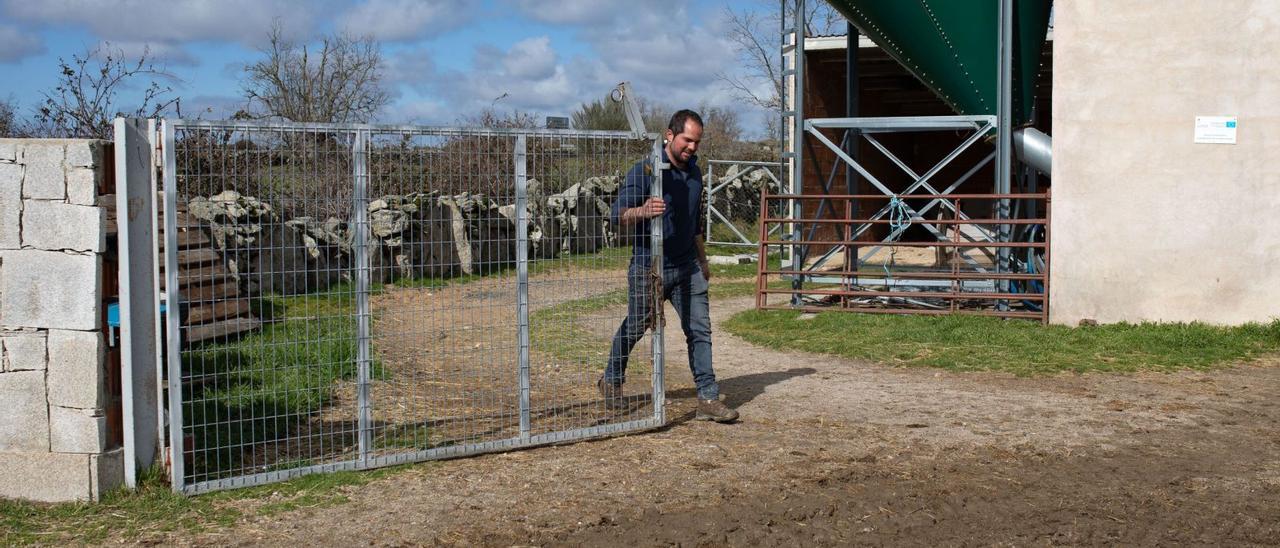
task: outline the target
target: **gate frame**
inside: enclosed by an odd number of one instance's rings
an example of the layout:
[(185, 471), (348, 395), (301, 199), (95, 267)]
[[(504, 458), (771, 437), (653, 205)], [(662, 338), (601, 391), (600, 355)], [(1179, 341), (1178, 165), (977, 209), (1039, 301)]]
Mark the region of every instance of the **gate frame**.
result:
[[(166, 314), (166, 354), (163, 359), (167, 374), (168, 448), (171, 488), (176, 492), (190, 495), (282, 481), (313, 473), (362, 470), (428, 460), (453, 458), (581, 440), (657, 428), (666, 424), (663, 327), (659, 322), (652, 334), (652, 387), (653, 417), (532, 435), (530, 424), (530, 382), (529, 378), (528, 261), (527, 246), (517, 245), (517, 325), (520, 432), (516, 437), (492, 441), (454, 445), (381, 456), (370, 456), (372, 433), (370, 397), (370, 371), (372, 348), (367, 205), (369, 177), (367, 157), (371, 134), (400, 132), (426, 135), (455, 133), (470, 136), (506, 136), (515, 139), (513, 176), (517, 197), (517, 241), (527, 241), (530, 218), (527, 200), (527, 162), (526, 141), (528, 137), (648, 139), (653, 143), (649, 159), (654, 167), (650, 196), (662, 197), (662, 177), (671, 164), (662, 162), (662, 135), (633, 127), (632, 131), (572, 130), (524, 128), (483, 128), (362, 124), (303, 123), (280, 121), (212, 121), (163, 118), (158, 121), (162, 161), (165, 287), (161, 293), (158, 277), (154, 291), (164, 294), (166, 303), (179, 303), (182, 297), (178, 279), (176, 129), (291, 132), (322, 131), (353, 134), (352, 152), (353, 248), (356, 275), (358, 434), (359, 453), (356, 459), (186, 483), (182, 386), (181, 317), (175, 313)], [(662, 267), (662, 222), (654, 218), (651, 222), (651, 246), (657, 266)], [(624, 88), (622, 99), (629, 98)]]
[[(706, 193), (706, 201), (707, 207), (705, 212), (706, 232), (706, 244), (713, 245), (740, 246), (752, 248), (758, 246), (758, 241), (754, 241), (742, 231), (720, 211), (714, 206), (714, 198), (717, 193), (731, 183), (754, 171), (763, 171), (769, 176), (770, 180), (781, 188), (782, 184), (779, 175), (784, 166), (783, 162), (758, 161), (719, 160), (707, 160), (706, 180), (710, 181), (714, 176), (715, 167), (719, 165), (730, 166), (746, 166), (746, 169), (740, 169), (734, 176), (723, 182), (716, 180), (716, 187), (708, 187)], [(711, 229), (714, 223), (713, 214), (729, 227), (740, 240), (736, 242), (712, 240)], [(779, 173), (775, 174), (773, 169), (777, 169)], [(751, 202), (755, 202), (753, 196)]]

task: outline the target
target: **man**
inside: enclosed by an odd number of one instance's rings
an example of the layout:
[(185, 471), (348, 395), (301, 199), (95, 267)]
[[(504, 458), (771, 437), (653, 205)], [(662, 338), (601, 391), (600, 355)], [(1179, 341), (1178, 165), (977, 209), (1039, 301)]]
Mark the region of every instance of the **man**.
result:
[[(703, 123), (698, 113), (682, 109), (673, 115), (665, 132), (663, 160), (672, 167), (664, 172), (661, 198), (651, 197), (652, 169), (648, 160), (639, 161), (628, 173), (612, 209), (611, 219), (621, 235), (631, 235), (633, 253), (628, 272), (628, 314), (614, 336), (606, 369), (597, 385), (609, 408), (621, 407), (626, 368), (630, 352), (645, 332), (650, 314), (657, 314), (664, 301), (670, 300), (678, 313), (687, 344), (689, 363), (697, 389), (698, 401), (696, 419), (731, 423), (740, 415), (719, 400), (719, 389), (712, 366), (712, 350), (708, 295), (709, 270), (699, 221), (703, 182), (696, 154), (703, 132)], [(662, 300), (655, 299), (651, 277), (650, 220), (659, 217), (662, 224)]]

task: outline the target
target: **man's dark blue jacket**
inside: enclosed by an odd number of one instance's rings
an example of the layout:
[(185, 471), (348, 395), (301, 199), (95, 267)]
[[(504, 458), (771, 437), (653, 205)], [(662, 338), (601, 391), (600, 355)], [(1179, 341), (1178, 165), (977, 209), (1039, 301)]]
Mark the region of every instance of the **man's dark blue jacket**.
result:
[[(674, 166), (664, 172), (662, 194), (667, 207), (663, 215), (663, 255), (665, 268), (674, 268), (695, 262), (698, 258), (694, 238), (702, 234), (701, 213), (700, 209), (703, 186), (702, 174), (695, 154), (682, 171)], [(619, 226), (619, 218), (626, 209), (640, 206), (649, 198), (652, 179), (650, 161), (646, 159), (636, 163), (628, 172), (613, 205), (610, 219), (614, 226)], [(619, 236), (633, 245), (633, 262), (645, 266), (650, 263), (651, 252), (650, 223), (646, 220), (627, 227), (619, 227)], [(664, 147), (662, 154), (663, 162), (668, 162), (667, 153)]]

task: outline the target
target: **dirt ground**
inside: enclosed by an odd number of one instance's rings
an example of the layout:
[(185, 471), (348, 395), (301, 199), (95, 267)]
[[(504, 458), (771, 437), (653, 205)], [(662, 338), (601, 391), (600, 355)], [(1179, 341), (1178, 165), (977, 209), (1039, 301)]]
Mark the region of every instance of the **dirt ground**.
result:
[[(718, 329), (714, 336), (715, 364), (728, 404), (741, 410), (742, 420), (730, 425), (691, 421), (694, 397), (678, 325), (668, 324), (668, 426), (660, 430), (615, 438), (419, 465), (364, 485), (344, 488), (347, 504), (243, 519), (237, 526), (193, 537), (154, 539), (165, 543), (239, 545), (682, 545), (963, 545), (1162, 544), (1276, 545), (1280, 538), (1280, 357), (1211, 372), (1122, 375), (1068, 375), (1028, 379), (988, 373), (957, 374), (928, 369), (901, 369), (823, 356), (757, 348)], [(712, 303), (715, 322), (750, 306), (749, 298)]]
[[(369, 388), (374, 456), (390, 456), (436, 447), (496, 442), (516, 438), (520, 433), (518, 370), (510, 365), (518, 363), (515, 275), (486, 277), (469, 283), (436, 288), (391, 286), (372, 298), (372, 335), (376, 364)], [(530, 350), (530, 432), (535, 435), (653, 417), (652, 403), (640, 395), (652, 393), (650, 382), (640, 374), (627, 388), (631, 403), (626, 410), (606, 410), (593, 383), (605, 363), (610, 337), (627, 310), (620, 307), (577, 317), (576, 326), (564, 325), (560, 319), (532, 323), (533, 337), (571, 339), (567, 329), (594, 334), (595, 340), (574, 341), (574, 352), (556, 356), (535, 341)], [(294, 466), (299, 462), (328, 463), (355, 460), (358, 456), (357, 422), (359, 409), (356, 378), (335, 381), (328, 406), (300, 418), (284, 438), (246, 446), (245, 453), (253, 471), (266, 471), (277, 465)], [(529, 308), (532, 314), (565, 303), (626, 289), (625, 270), (586, 270), (569, 267), (531, 278)], [(652, 361), (643, 355), (646, 345), (638, 345), (631, 370), (650, 374)]]

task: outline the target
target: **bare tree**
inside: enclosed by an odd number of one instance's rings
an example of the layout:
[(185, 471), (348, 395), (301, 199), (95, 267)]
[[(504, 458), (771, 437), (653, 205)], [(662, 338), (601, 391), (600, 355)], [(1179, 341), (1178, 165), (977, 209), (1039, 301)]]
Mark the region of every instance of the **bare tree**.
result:
[[(108, 43), (88, 50), (84, 55), (73, 55), (70, 62), (59, 57), (60, 79), (52, 91), (43, 93), (44, 99), (36, 109), (34, 124), (25, 131), (35, 136), (110, 139), (112, 131), (112, 121), (116, 116), (155, 117), (172, 108), (180, 108), (180, 97), (171, 96), (173, 88), (159, 83), (156, 79), (174, 80), (173, 76), (152, 64), (149, 59), (150, 51), (146, 50), (136, 59), (127, 59), (121, 50), (112, 50)], [(131, 110), (122, 110), (117, 104), (118, 94), (131, 80), (149, 75), (153, 79), (143, 91), (139, 106)]]
[(538, 127), (538, 115), (534, 113), (524, 112), (517, 109), (509, 112), (501, 112), (492, 107), (488, 107), (476, 114), (459, 118), (459, 124), (463, 126), (474, 127), (508, 129), (525, 129)]
[(743, 130), (738, 112), (727, 108), (707, 105), (705, 103), (699, 106), (698, 110), (704, 122), (702, 143), (699, 149), (699, 156), (708, 159), (754, 160), (758, 158), (749, 158), (745, 155), (753, 149), (749, 144), (741, 141)]
[[(727, 5), (725, 11), (729, 24), (728, 38), (737, 45), (739, 63), (743, 70), (739, 73), (718, 73), (717, 78), (733, 91), (737, 99), (760, 108), (779, 110), (783, 80), (781, 74), (781, 43), (780, 24), (781, 10), (777, 2), (759, 1), (759, 9), (753, 10), (745, 8), (739, 11)], [(825, 2), (806, 2), (805, 36), (828, 34), (838, 27), (843, 18)], [(783, 2), (788, 8), (791, 2)]]
[(260, 117), (275, 117), (298, 122), (366, 122), (390, 102), (390, 96), (383, 86), (383, 63), (379, 45), (371, 36), (358, 37), (342, 34), (323, 37), (316, 52), (308, 46), (285, 38), (278, 23), (270, 32), (269, 45), (261, 50), (266, 58), (245, 67), (243, 90), (250, 103), (249, 111)]
[(17, 105), (14, 99), (11, 97), (4, 101), (0, 101), (0, 137), (15, 137), (20, 136), (19, 123), (16, 117)]

